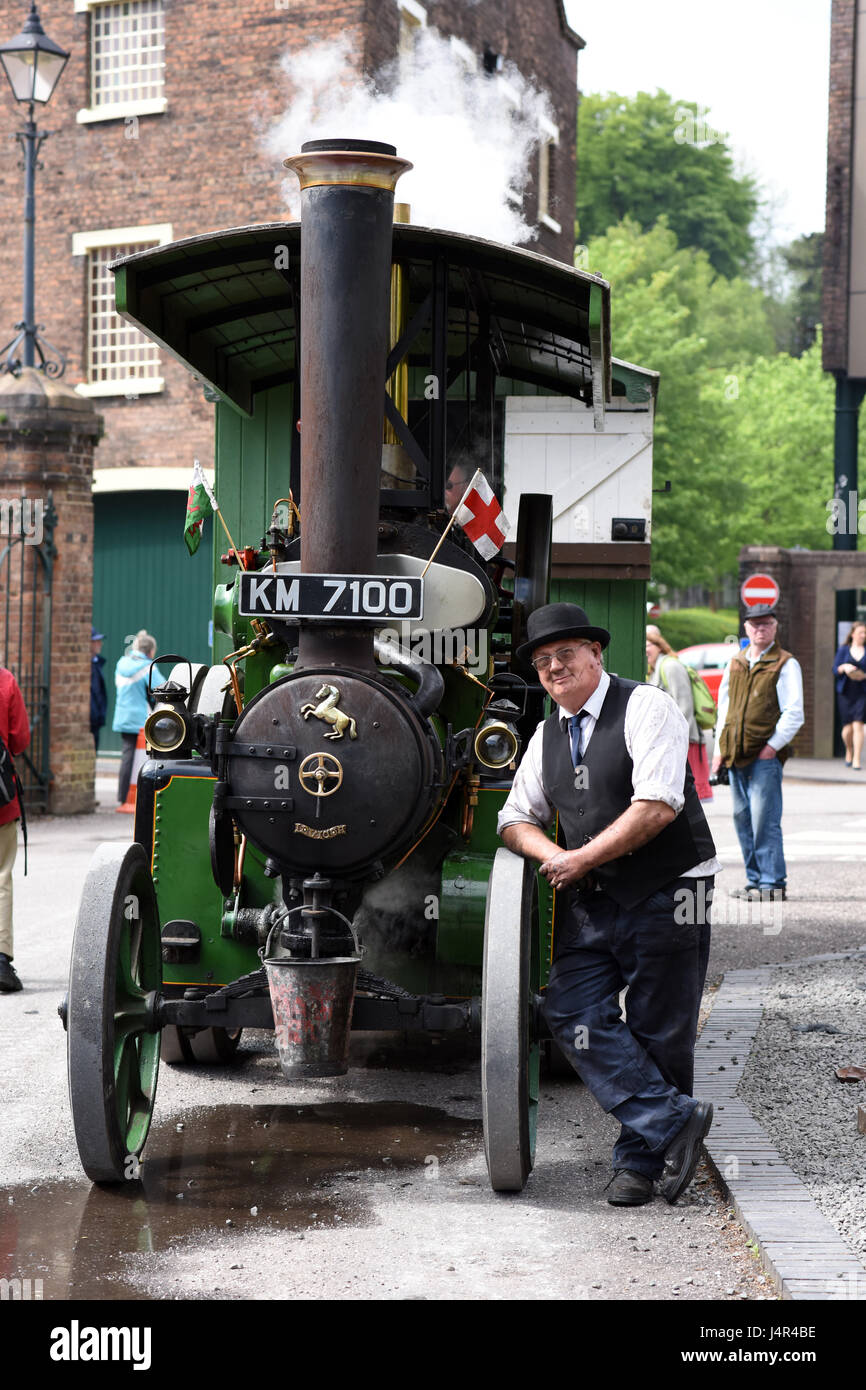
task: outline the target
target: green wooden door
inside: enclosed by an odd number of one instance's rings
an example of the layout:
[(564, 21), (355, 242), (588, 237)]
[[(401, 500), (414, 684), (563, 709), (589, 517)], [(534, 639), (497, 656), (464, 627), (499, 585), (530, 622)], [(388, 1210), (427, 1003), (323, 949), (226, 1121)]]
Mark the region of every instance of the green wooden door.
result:
[(141, 492), (97, 493), (94, 498), (94, 570), (93, 625), (106, 636), (101, 651), (107, 662), (103, 669), (109, 700), (107, 723), (100, 737), (100, 752), (120, 749), (121, 737), (110, 730), (114, 711), (114, 667), (124, 652), (124, 638), (144, 627), (157, 639), (158, 652), (178, 652), (197, 662), (210, 662), (210, 624), (212, 616), (212, 576), (208, 536), (196, 555), (190, 558), (183, 540), (186, 494), (176, 491), (145, 491)]
[(646, 675), (645, 631), (646, 621), (646, 582), (642, 580), (570, 579), (553, 579), (550, 594), (550, 602), (568, 602), (580, 605), (587, 613), (592, 624), (606, 628), (611, 634), (611, 642), (604, 659), (605, 669), (628, 679), (643, 681)]

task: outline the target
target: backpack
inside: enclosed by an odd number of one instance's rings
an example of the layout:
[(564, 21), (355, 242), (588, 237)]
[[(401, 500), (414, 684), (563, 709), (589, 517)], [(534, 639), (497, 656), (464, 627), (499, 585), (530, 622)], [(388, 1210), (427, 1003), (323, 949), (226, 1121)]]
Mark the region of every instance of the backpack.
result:
[[(690, 680), (694, 715), (698, 728), (702, 730), (715, 728), (718, 717), (716, 705), (711, 692), (704, 681), (693, 668), (682, 662), (687, 672)], [(666, 689), (670, 692), (664, 676), (664, 664), (660, 669), (660, 678)]]

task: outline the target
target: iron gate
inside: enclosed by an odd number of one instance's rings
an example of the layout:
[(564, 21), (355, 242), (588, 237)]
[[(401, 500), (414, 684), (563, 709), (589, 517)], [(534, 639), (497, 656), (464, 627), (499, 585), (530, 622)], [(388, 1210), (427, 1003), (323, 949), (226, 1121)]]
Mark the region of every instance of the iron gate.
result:
[(50, 758), (50, 674), (52, 643), (52, 601), (53, 567), (57, 552), (52, 539), (57, 521), (51, 492), (44, 500), (21, 497), (14, 501), (0, 501), (0, 621), (0, 663), (12, 672), (20, 686), (32, 729), (29, 748), (15, 759), (28, 810), (46, 811), (51, 781)]

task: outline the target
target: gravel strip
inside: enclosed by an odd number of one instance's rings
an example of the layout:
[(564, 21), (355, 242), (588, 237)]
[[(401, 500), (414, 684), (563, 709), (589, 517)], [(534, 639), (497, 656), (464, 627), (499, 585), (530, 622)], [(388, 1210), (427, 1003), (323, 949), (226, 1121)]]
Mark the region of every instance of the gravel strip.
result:
[(866, 1262), (866, 1136), (857, 1132), (857, 1104), (866, 1104), (866, 1082), (846, 1083), (835, 1078), (835, 1068), (850, 1065), (866, 1066), (866, 953), (860, 952), (771, 968), (763, 998), (763, 1014), (737, 1093), (766, 1131), (783, 1158), (806, 1185), (818, 1207), (862, 1261)]

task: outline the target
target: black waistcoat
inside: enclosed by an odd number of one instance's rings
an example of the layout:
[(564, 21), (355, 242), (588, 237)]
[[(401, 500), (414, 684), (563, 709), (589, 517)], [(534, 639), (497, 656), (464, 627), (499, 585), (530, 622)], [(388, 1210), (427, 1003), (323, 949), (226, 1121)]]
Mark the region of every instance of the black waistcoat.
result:
[[(577, 777), (572, 763), (567, 723), (563, 729), (557, 710), (546, 721), (543, 734), (542, 775), (546, 795), (558, 812), (569, 850), (580, 847), (604, 830), (630, 806), (634, 793), (632, 760), (626, 747), (624, 730), (626, 706), (637, 683), (613, 676), (582, 761), (583, 773)], [(689, 869), (716, 856), (714, 843), (697, 795), (691, 770), (686, 766), (683, 810), (655, 837), (642, 847), (592, 870), (603, 888), (622, 906), (629, 909)]]

